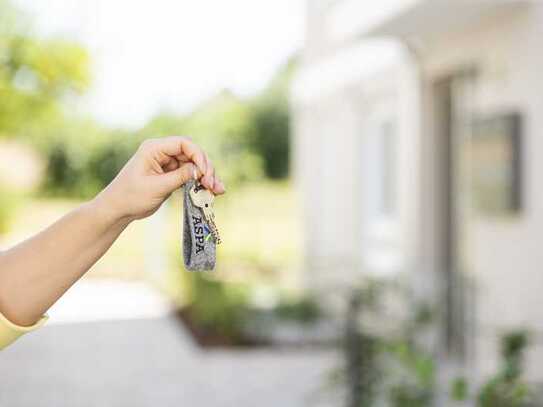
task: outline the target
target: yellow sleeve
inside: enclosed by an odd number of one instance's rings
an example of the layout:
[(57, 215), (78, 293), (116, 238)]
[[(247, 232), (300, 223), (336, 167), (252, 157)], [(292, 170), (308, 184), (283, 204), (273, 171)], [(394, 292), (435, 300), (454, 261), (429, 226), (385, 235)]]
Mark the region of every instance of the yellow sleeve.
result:
[(24, 334), (32, 331), (40, 327), (47, 321), (48, 317), (46, 315), (42, 318), (35, 324), (31, 326), (27, 327), (18, 326), (10, 321), (0, 313), (0, 351), (12, 343)]

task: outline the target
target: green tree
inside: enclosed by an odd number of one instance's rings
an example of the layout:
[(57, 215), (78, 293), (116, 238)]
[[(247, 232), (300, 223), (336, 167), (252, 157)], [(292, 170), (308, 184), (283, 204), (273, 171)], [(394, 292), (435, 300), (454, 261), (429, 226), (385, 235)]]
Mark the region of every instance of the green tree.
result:
[(254, 132), (251, 141), (251, 148), (263, 158), (265, 175), (274, 179), (286, 178), (289, 173), (290, 149), (290, 131), (289, 90), (291, 81), (297, 65), (297, 59), (294, 57), (278, 72), (269, 85), (261, 94), (256, 97), (252, 103), (252, 108)]
[(250, 139), (254, 131), (250, 104), (228, 91), (224, 90), (198, 107), (189, 115), (179, 117), (172, 115), (164, 114), (157, 117), (148, 124), (141, 132), (141, 138), (163, 136), (174, 134), (188, 135), (204, 148), (213, 159), (219, 173), (228, 186), (253, 179), (258, 179), (262, 174), (262, 161), (260, 156), (251, 149)]
[(62, 113), (61, 102), (84, 91), (90, 82), (88, 53), (79, 45), (62, 40), (48, 39), (41, 39), (29, 34), (30, 30), (23, 25), (24, 17), (5, 0), (0, 0), (0, 100), (0, 136), (15, 136), (25, 130), (58, 118)]

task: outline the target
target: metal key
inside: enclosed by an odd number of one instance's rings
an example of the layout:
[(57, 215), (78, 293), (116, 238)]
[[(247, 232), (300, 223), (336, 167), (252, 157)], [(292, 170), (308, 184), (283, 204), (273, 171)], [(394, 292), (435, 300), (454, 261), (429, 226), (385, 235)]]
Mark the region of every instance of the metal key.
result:
[(195, 184), (189, 192), (189, 194), (194, 205), (202, 210), (205, 219), (211, 229), (211, 233), (215, 240), (216, 244), (220, 244), (221, 241), (217, 227), (214, 220), (215, 216), (214, 217), (213, 207), (214, 195), (200, 184), (199, 185)]

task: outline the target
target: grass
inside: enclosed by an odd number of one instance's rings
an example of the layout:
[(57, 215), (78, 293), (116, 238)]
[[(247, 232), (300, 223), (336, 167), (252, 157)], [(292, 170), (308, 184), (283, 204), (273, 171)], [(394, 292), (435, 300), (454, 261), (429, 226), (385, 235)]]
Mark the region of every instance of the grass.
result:
[[(213, 276), (224, 281), (241, 282), (245, 284), (271, 284), (288, 289), (298, 287), (300, 263), (300, 227), (298, 221), (296, 199), (290, 183), (265, 181), (258, 183), (246, 184), (216, 199), (215, 204), (216, 221), (223, 242), (218, 248), (217, 269)], [(168, 236), (173, 237), (168, 243), (174, 271), (169, 280), (169, 287), (182, 287), (184, 274), (181, 253), (181, 229), (182, 197), (181, 193), (175, 193), (172, 198), (170, 207)]]
[[(92, 269), (86, 278), (100, 278), (111, 277), (121, 279), (140, 279), (145, 278), (143, 246), (144, 224), (136, 222), (123, 233), (110, 250)], [(0, 237), (0, 247), (9, 247), (37, 233), (79, 205), (81, 201), (69, 199), (34, 198), (24, 201), (18, 209), (8, 232)]]
[[(217, 199), (215, 208), (216, 220), (223, 242), (218, 251), (218, 269), (215, 275), (219, 279), (249, 283), (263, 283), (291, 287), (297, 285), (300, 256), (300, 238), (295, 195), (289, 183), (268, 181), (255, 184), (249, 184), (230, 191), (224, 196)], [(180, 292), (185, 272), (182, 265), (181, 244), (182, 219), (181, 215), (182, 197), (179, 191), (170, 199), (163, 231), (164, 237), (155, 237), (151, 235), (160, 231), (152, 228), (147, 221), (138, 221), (131, 225), (121, 236), (106, 255), (94, 266), (87, 278), (151, 279), (145, 268), (150, 262), (148, 245), (163, 241), (166, 247), (165, 263), (171, 269), (161, 285), (172, 295), (177, 297)], [(34, 198), (24, 202), (17, 210), (9, 232), (0, 238), (0, 247), (10, 246), (38, 232), (81, 203), (76, 200), (45, 198)]]

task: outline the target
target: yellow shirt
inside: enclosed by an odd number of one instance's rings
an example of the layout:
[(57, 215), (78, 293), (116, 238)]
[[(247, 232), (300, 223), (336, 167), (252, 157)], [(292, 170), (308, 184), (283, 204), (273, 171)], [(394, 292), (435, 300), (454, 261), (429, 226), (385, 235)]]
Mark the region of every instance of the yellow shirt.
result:
[(48, 317), (44, 316), (42, 319), (32, 326), (26, 327), (19, 326), (11, 322), (0, 313), (0, 351), (12, 343), (24, 334), (32, 331), (40, 327), (47, 321)]

